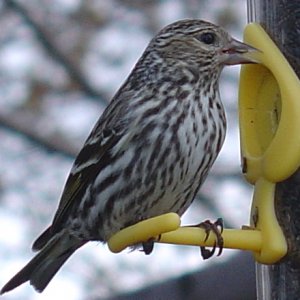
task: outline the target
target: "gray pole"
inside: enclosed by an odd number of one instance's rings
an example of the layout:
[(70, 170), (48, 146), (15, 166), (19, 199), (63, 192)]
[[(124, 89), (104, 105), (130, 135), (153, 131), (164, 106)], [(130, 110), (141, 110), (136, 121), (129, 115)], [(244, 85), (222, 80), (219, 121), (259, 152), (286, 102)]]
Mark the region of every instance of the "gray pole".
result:
[[(257, 264), (257, 289), (258, 299), (282, 299), (292, 300), (300, 299), (300, 168), (293, 175), (284, 181), (276, 184), (275, 199), (275, 204), (276, 214), (280, 225), (283, 231), (288, 244), (288, 253), (283, 259), (274, 265), (268, 266)], [(281, 50), (299, 77), (300, 77), (300, 0), (248, 0), (248, 14), (250, 22), (259, 22)], [(295, 128), (300, 133), (300, 128)]]

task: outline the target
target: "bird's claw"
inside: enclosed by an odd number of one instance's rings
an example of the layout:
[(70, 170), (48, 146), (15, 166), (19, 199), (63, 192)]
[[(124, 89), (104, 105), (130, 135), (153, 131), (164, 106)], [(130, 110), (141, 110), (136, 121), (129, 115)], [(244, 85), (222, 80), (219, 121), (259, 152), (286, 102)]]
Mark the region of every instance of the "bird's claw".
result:
[(144, 242), (142, 242), (142, 248), (141, 252), (142, 251), (147, 255), (151, 254), (153, 250), (154, 246), (155, 239), (154, 238), (150, 238), (150, 239)]
[(196, 226), (204, 229), (206, 234), (205, 240), (206, 242), (208, 238), (211, 231), (215, 234), (216, 238), (213, 248), (210, 250), (206, 249), (206, 247), (202, 246), (200, 247), (201, 255), (203, 259), (207, 259), (213, 256), (217, 247), (219, 248), (219, 252), (218, 252), (217, 256), (221, 255), (223, 249), (224, 241), (222, 236), (223, 228), (223, 222), (222, 218), (219, 218), (213, 223), (209, 220), (204, 221), (197, 225)]

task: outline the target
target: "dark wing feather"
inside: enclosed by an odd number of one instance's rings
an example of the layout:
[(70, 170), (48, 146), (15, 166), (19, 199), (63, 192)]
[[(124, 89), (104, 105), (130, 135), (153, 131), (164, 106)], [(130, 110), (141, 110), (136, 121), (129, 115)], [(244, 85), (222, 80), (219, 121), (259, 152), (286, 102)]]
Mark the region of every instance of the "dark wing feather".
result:
[[(115, 131), (111, 131), (111, 135), (105, 138), (105, 143), (98, 142), (91, 145), (86, 145), (81, 151), (74, 162), (74, 166), (68, 178), (56, 213), (52, 225), (52, 231), (55, 232), (60, 230), (61, 226), (67, 218), (74, 205), (78, 205), (78, 203), (82, 198), (87, 188), (94, 180), (101, 170), (110, 162), (111, 158), (110, 151), (116, 143), (117, 144), (122, 135), (115, 134)], [(84, 165), (85, 167), (76, 172), (76, 167), (80, 169), (80, 165)]]

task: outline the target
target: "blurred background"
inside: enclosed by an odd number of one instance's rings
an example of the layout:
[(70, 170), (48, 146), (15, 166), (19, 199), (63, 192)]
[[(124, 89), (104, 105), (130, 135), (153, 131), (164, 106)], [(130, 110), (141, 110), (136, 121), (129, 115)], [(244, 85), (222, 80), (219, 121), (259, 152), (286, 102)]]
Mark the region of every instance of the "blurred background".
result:
[[(186, 18), (201, 18), (225, 27), (235, 37), (241, 40), (243, 28), (246, 24), (246, 1), (236, 0), (160, 0), (145, 1), (133, 0), (24, 0), (16, 1), (2, 0), (0, 4), (0, 266), (0, 282), (1, 286), (32, 257), (31, 243), (51, 222), (70, 168), (75, 157), (96, 121), (111, 98), (125, 79), (153, 35), (162, 27), (176, 20)], [(8, 294), (3, 295), (2, 299), (68, 299), (72, 300), (103, 299), (109, 300), (136, 299), (255, 299), (255, 285), (254, 264), (251, 254), (225, 250), (222, 255), (203, 262), (198, 247), (163, 245), (156, 244), (153, 252), (149, 257), (138, 251), (132, 252), (126, 250), (119, 254), (112, 254), (102, 243), (89, 243), (73, 255), (42, 294), (37, 294), (28, 283)], [(246, 184), (241, 174), (240, 163), (237, 112), (238, 77), (239, 67), (230, 67), (223, 71), (220, 88), (229, 123), (226, 141), (219, 158), (196, 200), (183, 219), (183, 224), (196, 224), (206, 219), (214, 220), (222, 216), (227, 228), (238, 227), (248, 223), (252, 187)]]

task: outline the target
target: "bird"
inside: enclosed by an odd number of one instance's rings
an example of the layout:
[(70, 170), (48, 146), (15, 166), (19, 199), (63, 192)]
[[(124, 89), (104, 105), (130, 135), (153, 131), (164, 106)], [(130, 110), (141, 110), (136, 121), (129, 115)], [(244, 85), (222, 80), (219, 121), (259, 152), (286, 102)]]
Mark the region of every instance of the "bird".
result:
[[(146, 219), (173, 211), (181, 216), (191, 204), (220, 151), (225, 137), (226, 129), (226, 120), (223, 105), (220, 99), (218, 81), (224, 66), (256, 62), (252, 55), (256, 49), (233, 38), (222, 27), (206, 21), (197, 19), (183, 19), (166, 26), (151, 40), (126, 80), (116, 93), (96, 123), (74, 162), (62, 193), (60, 201), (52, 223), (33, 243), (32, 250), (38, 252), (27, 265), (2, 287), (0, 294), (5, 293), (28, 281), (39, 292), (43, 291), (60, 268), (73, 253), (89, 241), (107, 242), (113, 235), (122, 229)], [(151, 252), (153, 248), (145, 247), (145, 251)]]

